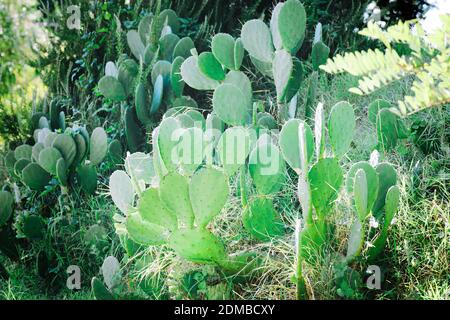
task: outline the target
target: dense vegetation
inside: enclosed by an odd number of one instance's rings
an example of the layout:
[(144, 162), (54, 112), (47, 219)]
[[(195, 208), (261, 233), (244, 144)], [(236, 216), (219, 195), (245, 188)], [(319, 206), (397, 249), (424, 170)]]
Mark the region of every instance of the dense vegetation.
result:
[[(69, 29), (70, 10), (53, 1), (43, 1), (28, 10), (39, 12), (37, 22), (53, 22), (57, 27), (48, 27), (48, 43), (33, 46), (33, 59), (17, 50), (13, 22), (1, 14), (1, 44), (9, 67), (2, 70), (0, 118), (2, 122), (0, 172), (0, 299), (449, 299), (449, 129), (450, 77), (449, 16), (441, 16), (442, 27), (427, 35), (414, 21), (401, 21), (421, 16), (427, 6), (418, 0), (406, 11), (391, 1), (378, 4), (388, 26), (380, 27), (374, 12), (364, 20), (369, 1), (310, 1), (288, 0), (275, 5), (267, 1), (133, 1), (76, 2), (81, 29)], [(46, 97), (35, 93), (28, 101), (17, 98), (15, 62), (26, 60), (47, 87)], [(334, 15), (339, 4), (348, 9)]]

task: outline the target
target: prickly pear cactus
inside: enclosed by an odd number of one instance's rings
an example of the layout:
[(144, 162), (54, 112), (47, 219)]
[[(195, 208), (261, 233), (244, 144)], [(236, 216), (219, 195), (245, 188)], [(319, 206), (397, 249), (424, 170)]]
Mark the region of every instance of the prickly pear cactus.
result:
[[(280, 133), (280, 145), (282, 153), (288, 163), (299, 175), (298, 186), (298, 195), (302, 210), (303, 222), (298, 218), (296, 234), (297, 262), (297, 269), (296, 278), (299, 298), (304, 298), (306, 293), (304, 279), (301, 266), (304, 261), (311, 263), (313, 257), (319, 253), (320, 245), (325, 241), (327, 234), (327, 221), (334, 203), (337, 198), (344, 179), (343, 172), (338, 160), (347, 152), (353, 138), (355, 126), (355, 116), (352, 106), (345, 102), (340, 102), (332, 108), (328, 123), (328, 131), (333, 157), (326, 157), (325, 142), (325, 127), (323, 109), (323, 105), (319, 104), (316, 109), (314, 133), (307, 123), (294, 119), (286, 122)], [(360, 210), (366, 212), (367, 203), (364, 199), (362, 191), (359, 203)], [(359, 183), (363, 184), (365, 177), (361, 177)], [(317, 219), (313, 220), (313, 207)]]
[(19, 146), (7, 159), (8, 161), (7, 166), (11, 165), (14, 169), (19, 180), (32, 190), (41, 191), (51, 183), (53, 176), (58, 181), (65, 193), (66, 187), (73, 182), (68, 177), (73, 177), (75, 173), (79, 184), (84, 191), (88, 193), (94, 193), (97, 186), (97, 173), (95, 167), (101, 163), (108, 152), (107, 135), (102, 127), (95, 128), (90, 137), (84, 127), (73, 126), (68, 128), (62, 133), (53, 132), (46, 127), (34, 131), (35, 143), (33, 147), (26, 145)]

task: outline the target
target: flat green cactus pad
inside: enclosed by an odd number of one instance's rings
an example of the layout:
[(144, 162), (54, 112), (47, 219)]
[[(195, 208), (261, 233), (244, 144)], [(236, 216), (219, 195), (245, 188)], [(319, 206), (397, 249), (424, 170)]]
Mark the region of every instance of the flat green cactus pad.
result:
[(57, 161), (56, 166), (56, 176), (60, 184), (64, 186), (67, 186), (68, 182), (68, 172), (66, 164), (64, 159), (62, 158), (61, 158)]
[(343, 156), (348, 150), (353, 139), (356, 126), (356, 122), (355, 115), (353, 108), (348, 102), (340, 102), (333, 106), (331, 111), (328, 123), (328, 128), (330, 140), (334, 155), (339, 158)]
[[(212, 38), (211, 45), (212, 52), (220, 64), (231, 70), (235, 70), (235, 61), (234, 54), (235, 42), (234, 38), (230, 35), (225, 33), (218, 33)], [(222, 80), (221, 78), (217, 80)]]
[(24, 144), (19, 146), (14, 150), (14, 155), (16, 160), (24, 159), (31, 160), (32, 158), (32, 148), (30, 145)]
[(185, 59), (186, 59), (191, 56), (191, 50), (195, 48), (195, 46), (193, 40), (189, 37), (185, 37), (181, 39), (180, 40), (175, 47), (173, 53), (173, 59), (174, 61), (176, 57), (181, 57)]
[(159, 191), (161, 199), (164, 206), (174, 214), (177, 216), (178, 222), (187, 226), (192, 226), (194, 221), (194, 212), (193, 212), (189, 197), (189, 187), (187, 179), (183, 176), (175, 172), (171, 172), (161, 179)]
[(183, 63), (181, 67), (181, 73), (182, 77), (186, 84), (195, 89), (200, 90), (213, 90), (219, 86), (220, 82), (216, 80), (210, 78), (203, 74), (199, 68), (198, 61), (198, 56), (189, 56)]
[(261, 194), (271, 194), (279, 191), (282, 187), (285, 180), (285, 170), (286, 164), (278, 148), (272, 142), (262, 142), (259, 140), (256, 147), (251, 152), (249, 158), (249, 172), (253, 180), (253, 182), (257, 190)]
[(206, 76), (212, 79), (220, 81), (225, 79), (225, 73), (221, 65), (212, 52), (204, 52), (199, 55), (198, 60), (198, 65), (201, 72)]
[(137, 212), (132, 212), (128, 214), (126, 222), (126, 228), (130, 237), (132, 238), (132, 240), (140, 244), (147, 245), (160, 245), (166, 243), (168, 235), (168, 233), (166, 229), (160, 226), (147, 221)]
[(241, 37), (244, 47), (249, 53), (253, 57), (260, 61), (267, 63), (271, 63), (274, 50), (272, 43), (271, 33), (268, 27), (262, 20), (255, 19), (246, 22), (242, 28), (241, 33)]
[(377, 217), (382, 209), (384, 208), (385, 203), (386, 195), (389, 189), (397, 183), (397, 175), (395, 169), (390, 164), (386, 163), (380, 163), (375, 169), (378, 175), (379, 179), (379, 189), (377, 199), (376, 199), (372, 210), (374, 215)]
[(252, 106), (242, 89), (232, 84), (226, 84), (228, 83), (220, 85), (214, 92), (213, 99), (213, 108), (216, 114), (227, 124), (236, 126), (243, 125), (250, 123)]
[(229, 193), (228, 179), (222, 171), (209, 167), (207, 168), (202, 168), (193, 175), (189, 184), (189, 197), (191, 202), (192, 208), (195, 213), (195, 221), (197, 226), (201, 228), (205, 227), (214, 217), (218, 215), (228, 199)]
[(178, 228), (178, 224), (176, 216), (165, 207), (161, 202), (158, 189), (154, 188), (149, 188), (142, 193), (138, 203), (138, 211), (143, 219), (149, 222), (163, 227), (171, 231), (172, 231)]
[(279, 141), (280, 147), (282, 153), (284, 158), (292, 169), (296, 171), (298, 175), (301, 170), (301, 158), (299, 144), (299, 127), (300, 123), (303, 123), (305, 129), (305, 133), (307, 154), (306, 158), (309, 163), (311, 161), (314, 154), (314, 140), (313, 133), (309, 125), (305, 122), (301, 120), (297, 119), (291, 119), (283, 125), (280, 135)]
[(101, 78), (98, 84), (99, 91), (107, 98), (112, 100), (115, 101), (121, 101), (125, 99), (126, 97), (126, 93), (124, 88), (119, 80), (111, 76), (106, 76), (102, 78)]
[(92, 163), (87, 165), (80, 165), (77, 169), (77, 175), (78, 181), (83, 191), (89, 194), (94, 194), (96, 189), (97, 189), (97, 172), (95, 167)]
[(109, 191), (112, 199), (115, 205), (119, 208), (122, 213), (127, 214), (129, 208), (133, 205), (135, 193), (133, 187), (133, 185), (130, 178), (125, 171), (117, 170), (110, 176), (109, 183)]
[(60, 152), (66, 163), (67, 167), (70, 167), (74, 160), (76, 155), (77, 151), (76, 145), (74, 140), (71, 136), (64, 134), (58, 134), (54, 140), (53, 139), (52, 147), (57, 149)]
[(312, 199), (312, 202), (317, 212), (317, 214), (323, 217), (327, 213), (333, 202), (337, 199), (338, 193), (343, 181), (343, 172), (336, 158), (323, 158), (318, 161), (310, 170), (308, 174), (308, 178), (310, 182)]
[(49, 173), (53, 175), (56, 175), (56, 165), (58, 160), (62, 158), (62, 156), (58, 149), (51, 147), (47, 147), (42, 150), (39, 155), (39, 165), (43, 168)]
[(237, 172), (246, 162), (246, 160), (256, 141), (256, 136), (252, 131), (242, 127), (229, 127), (220, 137), (217, 147), (221, 165), (228, 176), (231, 176)]
[(282, 236), (284, 233), (284, 226), (277, 211), (275, 211), (272, 200), (264, 198), (256, 198), (255, 200), (251, 201), (244, 211), (242, 218), (245, 229), (250, 233), (252, 237), (261, 241), (270, 241), (273, 237)]
[(300, 1), (296, 0), (287, 0), (281, 8), (278, 14), (278, 28), (281, 41), (283, 48), (294, 54), (299, 50), (303, 41), (305, 35), (306, 25), (306, 13), (304, 8)]
[(160, 49), (160, 56), (162, 60), (172, 61), (175, 46), (177, 45), (180, 40), (180, 38), (176, 35), (172, 33), (165, 35), (161, 37), (159, 41)]
[(171, 76), (171, 83), (172, 89), (176, 97), (181, 97), (183, 93), (185, 83), (184, 82), (181, 75), (181, 67), (183, 63), (185, 60), (183, 57), (179, 56), (174, 59), (172, 63)]
[(106, 155), (108, 146), (107, 143), (107, 135), (105, 131), (102, 127), (98, 127), (93, 130), (91, 135), (90, 142), (90, 161), (93, 166), (97, 165), (101, 163)]
[(371, 210), (378, 195), (379, 181), (378, 175), (376, 171), (368, 162), (363, 161), (354, 164), (350, 169), (347, 174), (346, 183), (346, 188), (348, 193), (352, 194), (354, 187), (354, 178), (356, 173), (359, 169), (363, 169), (366, 175), (368, 191), (367, 192), (368, 196), (367, 201), (367, 209)]
[(172, 234), (169, 240), (169, 245), (183, 258), (196, 263), (217, 263), (224, 260), (226, 256), (224, 247), (220, 240), (210, 232), (204, 229), (180, 229)]
[(50, 174), (43, 169), (39, 164), (35, 163), (30, 163), (23, 169), (22, 173), (22, 177), (23, 181), (29, 188), (33, 190), (40, 191), (44, 189), (48, 184), (50, 182), (51, 178)]

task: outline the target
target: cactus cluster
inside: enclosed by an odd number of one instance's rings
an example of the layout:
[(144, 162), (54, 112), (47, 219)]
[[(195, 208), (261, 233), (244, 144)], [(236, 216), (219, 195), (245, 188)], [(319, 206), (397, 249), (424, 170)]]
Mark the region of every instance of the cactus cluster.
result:
[(75, 176), (83, 191), (87, 193), (94, 193), (97, 187), (97, 172), (95, 167), (102, 162), (108, 150), (107, 136), (103, 128), (99, 127), (93, 130), (90, 137), (85, 127), (74, 126), (67, 127), (63, 132), (60, 127), (57, 131), (51, 131), (46, 120), (46, 116), (41, 116), (38, 126), (34, 131), (35, 144), (32, 146), (25, 144), (19, 146), (13, 151), (9, 151), (5, 157), (5, 164), (11, 174), (26, 185), (32, 190), (41, 191), (49, 184), (53, 176), (57, 179), (60, 185), (64, 188), (70, 185)]
[(188, 37), (180, 38), (177, 34), (180, 28), (180, 21), (174, 10), (167, 9), (154, 16), (150, 15), (141, 19), (137, 30), (131, 30), (127, 32), (127, 42), (130, 50), (137, 62), (125, 55), (121, 56), (117, 63), (110, 61), (105, 65), (105, 76), (98, 82), (98, 87), (101, 94), (115, 102), (131, 102), (133, 106), (128, 106), (124, 112), (125, 133), (129, 151), (135, 152), (141, 149), (145, 143), (143, 129), (150, 129), (155, 122), (155, 116), (164, 104), (168, 108), (175, 106), (197, 106), (194, 100), (187, 96), (183, 96), (184, 86), (180, 73), (182, 63), (191, 56), (191, 50), (195, 48), (192, 39)]
[[(229, 192), (228, 179), (221, 169), (211, 166), (199, 168), (193, 173), (187, 176), (181, 174), (175, 169), (170, 171), (160, 178), (157, 187), (152, 179), (152, 161), (150, 156), (139, 153), (127, 156), (125, 165), (126, 171), (115, 171), (110, 179), (110, 193), (114, 202), (126, 217), (115, 217), (119, 224), (115, 225), (118, 232), (125, 232), (137, 243), (144, 245), (167, 245), (183, 258), (192, 262), (216, 265), (230, 272), (237, 272), (246, 266), (249, 255), (231, 256), (227, 255), (222, 241), (206, 228), (214, 217), (218, 215), (228, 199)], [(164, 134), (160, 130), (159, 135)]]
[[(307, 294), (302, 269), (302, 263), (313, 264), (321, 253), (330, 233), (329, 216), (333, 211), (333, 205), (344, 182), (344, 173), (338, 161), (347, 151), (353, 139), (355, 126), (355, 116), (352, 106), (346, 102), (339, 102), (332, 108), (328, 122), (329, 142), (331, 146), (331, 156), (327, 156), (323, 105), (319, 104), (316, 110), (314, 132), (305, 122), (295, 119), (291, 120), (284, 125), (280, 135), (280, 141), (281, 149), (288, 163), (299, 175), (298, 186), (298, 195), (302, 210), (303, 222), (298, 220), (296, 233), (298, 298), (305, 298)], [(343, 259), (346, 265), (351, 263), (360, 256), (368, 236), (367, 229), (370, 215), (384, 224), (382, 230), (373, 242), (373, 246), (369, 248), (367, 254), (368, 260), (374, 259), (383, 249), (387, 236), (388, 229), (398, 205), (399, 193), (396, 183), (396, 173), (392, 166), (386, 163), (378, 164), (374, 167), (367, 162), (360, 162), (353, 165), (349, 171), (346, 179), (347, 191), (352, 197), (356, 215), (349, 235), (347, 256)], [(316, 163), (311, 164), (314, 158)]]

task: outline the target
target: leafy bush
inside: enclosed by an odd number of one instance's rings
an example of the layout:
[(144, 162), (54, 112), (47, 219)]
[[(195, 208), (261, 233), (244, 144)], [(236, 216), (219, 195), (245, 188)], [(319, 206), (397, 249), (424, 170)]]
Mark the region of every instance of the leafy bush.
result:
[[(415, 79), (411, 87), (413, 95), (405, 97), (403, 101), (398, 101), (398, 107), (391, 109), (402, 115), (414, 113), (426, 108), (443, 105), (450, 102), (450, 62), (448, 58), (450, 51), (446, 35), (450, 29), (450, 18), (446, 16), (440, 16), (444, 27), (436, 30), (428, 36), (419, 24), (411, 21), (407, 22), (400, 22), (396, 25), (383, 30), (377, 25), (371, 22), (359, 33), (368, 37), (381, 41), (387, 49), (383, 52), (378, 49), (338, 55), (331, 59), (321, 68), (327, 72), (331, 73), (348, 72), (356, 76), (362, 77), (357, 88), (351, 88), (350, 91), (360, 95), (369, 94), (379, 88), (403, 77), (412, 75)], [(396, 49), (396, 45), (406, 46), (407, 51), (403, 54), (399, 54)]]

